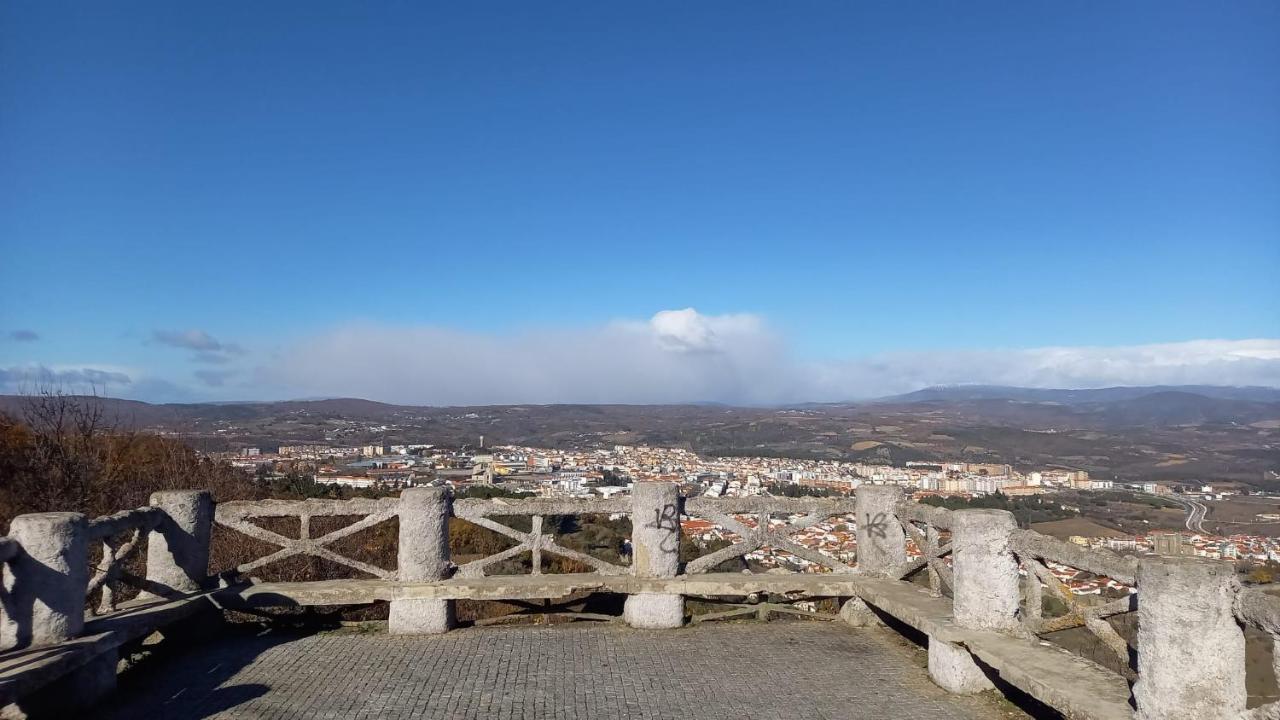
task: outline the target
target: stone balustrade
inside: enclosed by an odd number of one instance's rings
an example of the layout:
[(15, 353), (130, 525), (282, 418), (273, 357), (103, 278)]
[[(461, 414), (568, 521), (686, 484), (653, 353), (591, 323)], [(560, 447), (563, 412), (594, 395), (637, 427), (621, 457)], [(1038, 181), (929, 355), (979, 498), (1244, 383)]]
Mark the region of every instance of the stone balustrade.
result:
[[(1230, 564), (1192, 558), (1138, 558), (1083, 548), (1016, 527), (1012, 514), (993, 510), (950, 511), (909, 502), (896, 486), (862, 486), (854, 498), (681, 498), (674, 483), (639, 483), (629, 498), (454, 500), (446, 488), (409, 488), (399, 498), (214, 503), (205, 491), (156, 492), (149, 506), (93, 520), (72, 512), (19, 515), (0, 542), (5, 591), (0, 622), (0, 706), (51, 682), (70, 683), (86, 699), (113, 685), (118, 641), (102, 641), (100, 630), (116, 616), (115, 588), (133, 584), (142, 594), (128, 605), (136, 638), (138, 607), (169, 608), (196, 598), (216, 598), (220, 607), (390, 602), (389, 633), (443, 633), (454, 627), (456, 600), (557, 598), (594, 590), (626, 593), (623, 621), (637, 628), (670, 629), (686, 623), (685, 597), (743, 597), (771, 593), (786, 600), (827, 597), (847, 599), (839, 615), (854, 626), (887, 623), (910, 626), (928, 638), (929, 675), (950, 692), (971, 693), (1008, 683), (1072, 717), (1229, 720), (1280, 717), (1280, 705), (1246, 710), (1243, 623), (1280, 636), (1280, 600), (1257, 589), (1241, 589)], [(611, 563), (563, 545), (543, 529), (545, 517), (588, 514), (630, 515), (632, 527), (630, 565)], [(215, 523), (280, 547), (242, 565), (222, 587), (208, 573), (210, 536)], [(338, 562), (373, 579), (264, 584), (248, 575), (263, 566), (299, 554)], [(398, 522), (397, 570), (389, 570), (344, 556), (330, 546), (336, 541), (394, 517)], [(509, 549), (455, 566), (449, 550), (449, 524), (457, 517), (515, 541)], [(1059, 565), (1108, 576), (1137, 590), (1126, 598), (1091, 605), (1072, 595), (1051, 571)], [(849, 518), (856, 527), (857, 562), (824, 554), (797, 541), (796, 534), (832, 517)], [(1038, 636), (1081, 626), (1117, 655), (1128, 672), (1118, 674), (1038, 640)], [(722, 573), (716, 566), (767, 547), (787, 552), (807, 562), (812, 573)], [(684, 563), (679, 558), (683, 517), (705, 518), (735, 536), (732, 543)], [(4, 663), (14, 653), (73, 647), (86, 656), (79, 661)], [(533, 557), (530, 576), (488, 576), (495, 564), (527, 553)], [(299, 538), (288, 538), (251, 522), (260, 517), (299, 518)], [(579, 562), (591, 573), (542, 574), (543, 553)], [(1134, 611), (1140, 621), (1135, 645), (1120, 636), (1106, 618)], [(313, 537), (311, 518), (356, 515), (358, 522)], [(86, 624), (86, 596), (101, 591), (103, 617)], [(1046, 592), (1060, 599), (1068, 611), (1051, 618), (1041, 612)], [(125, 565), (145, 544), (146, 574), (135, 577)], [(90, 544), (102, 543), (101, 561), (90, 567)], [(512, 528), (510, 517), (528, 517), (529, 530)], [(157, 622), (179, 616), (167, 611), (154, 613)], [(34, 667), (50, 677), (33, 680)]]

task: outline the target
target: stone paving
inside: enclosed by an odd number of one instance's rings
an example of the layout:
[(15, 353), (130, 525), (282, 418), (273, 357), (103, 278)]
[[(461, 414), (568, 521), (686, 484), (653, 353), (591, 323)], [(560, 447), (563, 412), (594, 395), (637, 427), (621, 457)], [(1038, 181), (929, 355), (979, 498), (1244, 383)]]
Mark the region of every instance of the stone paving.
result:
[(902, 720), (999, 718), (1004, 716), (989, 698), (964, 698), (946, 694), (929, 681), (917, 650), (889, 631), (815, 622), (709, 623), (679, 630), (641, 631), (619, 626), (586, 624), (465, 629), (438, 636), (390, 636), (380, 633), (269, 634), (225, 637), (125, 674), (115, 697), (94, 716), (111, 720), (139, 718), (274, 720), (445, 718), (543, 718), (590, 720), (614, 718), (773, 720), (857, 718)]

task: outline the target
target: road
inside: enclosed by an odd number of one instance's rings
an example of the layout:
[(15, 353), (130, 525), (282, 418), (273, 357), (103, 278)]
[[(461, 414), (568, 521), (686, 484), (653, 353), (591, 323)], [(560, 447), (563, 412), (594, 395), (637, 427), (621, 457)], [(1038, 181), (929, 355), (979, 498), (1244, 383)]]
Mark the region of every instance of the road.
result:
[(1173, 501), (1178, 504), (1186, 510), (1188, 514), (1185, 523), (1186, 528), (1192, 532), (1203, 534), (1208, 534), (1202, 525), (1208, 510), (1207, 506), (1196, 500), (1184, 497), (1163, 495), (1159, 497)]

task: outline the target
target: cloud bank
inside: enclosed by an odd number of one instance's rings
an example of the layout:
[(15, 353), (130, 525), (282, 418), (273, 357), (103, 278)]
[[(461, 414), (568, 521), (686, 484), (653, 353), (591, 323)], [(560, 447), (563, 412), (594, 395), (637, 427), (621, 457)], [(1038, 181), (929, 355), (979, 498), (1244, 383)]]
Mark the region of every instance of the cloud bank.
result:
[(355, 396), (390, 402), (441, 405), (528, 403), (675, 403), (705, 401), (744, 404), (763, 404), (860, 399), (906, 392), (933, 385), (966, 383), (1065, 388), (1168, 384), (1252, 385), (1280, 386), (1280, 339), (1212, 340), (1116, 347), (1078, 347), (890, 353), (819, 364), (792, 357), (784, 338), (759, 317), (749, 314), (705, 315), (689, 309), (661, 311), (646, 321), (620, 321), (585, 329), (529, 331), (508, 335), (480, 334), (433, 326), (350, 325), (297, 342), (258, 369), (249, 387), (269, 388), (274, 396)]
[(253, 368), (244, 349), (198, 330), (154, 332), (149, 341), (186, 352), (185, 382), (169, 380), (153, 368), (124, 367), (102, 363), (31, 363), (0, 368), (0, 393), (18, 393), (54, 386), (73, 391), (93, 391), (157, 402), (334, 397), (358, 397), (403, 404), (450, 405), (542, 403), (667, 403), (712, 402), (759, 405), (856, 400), (897, 394), (935, 385), (978, 384), (1049, 388), (1085, 388), (1124, 385), (1256, 385), (1280, 387), (1280, 339), (1200, 340), (1150, 345), (947, 350), (887, 353), (817, 363), (794, 356), (784, 335), (753, 314), (706, 315), (689, 308), (661, 311), (646, 320), (621, 320), (587, 328), (530, 330), (506, 334), (479, 333), (438, 326), (347, 325), (289, 343)]
[(129, 374), (113, 369), (90, 367), (49, 367), (44, 365), (34, 364), (29, 365), (0, 368), (0, 391), (7, 393), (32, 392), (41, 388), (61, 388), (71, 392), (90, 392), (96, 390), (102, 392), (107, 389), (116, 389), (120, 386), (132, 385), (133, 381)]

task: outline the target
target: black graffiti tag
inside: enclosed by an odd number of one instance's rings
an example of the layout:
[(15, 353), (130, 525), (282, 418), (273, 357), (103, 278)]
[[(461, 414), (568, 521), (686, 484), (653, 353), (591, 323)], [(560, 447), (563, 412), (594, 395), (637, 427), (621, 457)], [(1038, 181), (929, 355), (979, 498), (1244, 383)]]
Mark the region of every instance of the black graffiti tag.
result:
[(864, 513), (864, 524), (867, 531), (870, 536), (877, 539), (887, 539), (888, 518), (887, 513), (881, 512), (875, 515), (873, 519), (869, 513)]
[(661, 508), (654, 510), (654, 518), (652, 522), (646, 524), (645, 528), (664, 531), (660, 545), (660, 550), (665, 553), (677, 552), (679, 548), (679, 513), (676, 505), (668, 503)]

